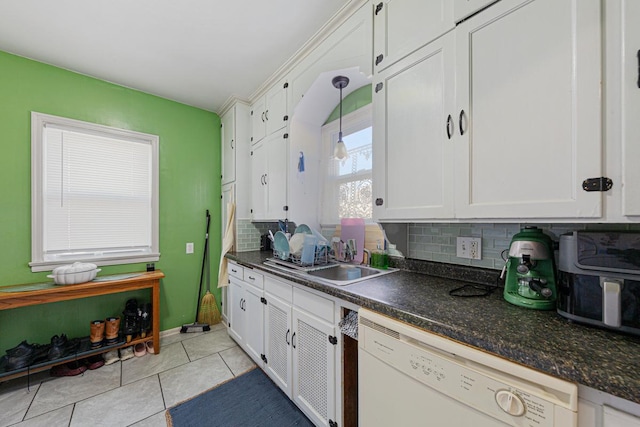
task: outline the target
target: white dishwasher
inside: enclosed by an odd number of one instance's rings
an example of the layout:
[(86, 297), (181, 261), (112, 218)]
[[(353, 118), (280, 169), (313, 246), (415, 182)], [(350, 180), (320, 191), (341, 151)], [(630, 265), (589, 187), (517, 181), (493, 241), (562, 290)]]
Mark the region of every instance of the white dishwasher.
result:
[(566, 427), (577, 426), (578, 391), (576, 385), (397, 321), (362, 308), (359, 312), (359, 342), (358, 347), (359, 425), (363, 427), (390, 426), (483, 427), (487, 426)]

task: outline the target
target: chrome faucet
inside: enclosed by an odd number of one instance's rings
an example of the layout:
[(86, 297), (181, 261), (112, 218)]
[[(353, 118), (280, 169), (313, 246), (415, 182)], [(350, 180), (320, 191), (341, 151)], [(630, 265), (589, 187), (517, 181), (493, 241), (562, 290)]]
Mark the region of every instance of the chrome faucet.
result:
[(345, 245), (344, 258), (343, 258), (345, 262), (352, 262), (355, 258), (357, 251), (356, 243), (355, 239), (348, 239)]

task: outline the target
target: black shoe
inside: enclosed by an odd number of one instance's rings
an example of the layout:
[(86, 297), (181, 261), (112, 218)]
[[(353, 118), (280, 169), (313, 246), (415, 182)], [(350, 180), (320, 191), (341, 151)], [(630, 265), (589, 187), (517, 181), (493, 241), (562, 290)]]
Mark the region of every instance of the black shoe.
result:
[(29, 344), (25, 341), (24, 341), (15, 347), (6, 351), (7, 353), (5, 370), (9, 371), (23, 368), (45, 360), (51, 345)]
[(65, 334), (59, 335), (61, 336), (55, 335), (51, 338), (51, 346), (48, 352), (48, 360), (52, 360), (57, 359), (63, 357), (64, 353), (65, 353), (68, 342), (67, 338)]

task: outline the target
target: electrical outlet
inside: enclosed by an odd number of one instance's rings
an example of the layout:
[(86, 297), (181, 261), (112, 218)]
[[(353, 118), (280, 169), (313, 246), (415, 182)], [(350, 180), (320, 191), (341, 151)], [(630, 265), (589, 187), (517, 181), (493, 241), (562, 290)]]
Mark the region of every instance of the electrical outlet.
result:
[(460, 258), (472, 259), (481, 260), (481, 238), (463, 237), (457, 237), (457, 247), (456, 256)]
[(194, 252), (194, 243), (192, 242), (188, 242), (190, 243), (186, 243), (186, 253), (189, 254), (193, 254)]

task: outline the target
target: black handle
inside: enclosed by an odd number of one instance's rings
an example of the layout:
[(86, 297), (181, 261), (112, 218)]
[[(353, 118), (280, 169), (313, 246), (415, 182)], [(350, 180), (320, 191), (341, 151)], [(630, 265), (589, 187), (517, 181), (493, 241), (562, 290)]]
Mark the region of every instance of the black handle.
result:
[(460, 111), (459, 120), (459, 125), (460, 135), (464, 135), (463, 124), (464, 110), (462, 110)]
[(451, 139), (453, 130), (452, 129), (453, 125), (452, 116), (449, 114), (447, 118), (446, 127), (448, 139)]
[(294, 332), (292, 336), (291, 343), (292, 341), (292, 346), (295, 350), (296, 346), (295, 343), (294, 339), (295, 341), (296, 332)]
[(270, 110), (266, 110), (265, 113), (265, 119), (266, 121), (270, 120), (268, 118), (268, 111)]
[(261, 117), (263, 124), (265, 121), (265, 112), (262, 112)]
[(637, 84), (640, 89), (640, 51), (639, 49), (637, 53), (638, 63), (638, 80)]
[(268, 185), (268, 181), (267, 180), (268, 174), (265, 174), (264, 177), (264, 181), (265, 185)]
[(235, 148), (234, 147), (233, 144), (234, 144), (234, 140), (232, 139), (230, 143), (231, 149)]
[(241, 298), (239, 302), (239, 306), (241, 310), (242, 308), (242, 303), (243, 299)]
[(290, 345), (289, 337), (290, 331), (290, 329), (288, 329), (286, 335), (285, 340), (288, 346), (289, 345)]

